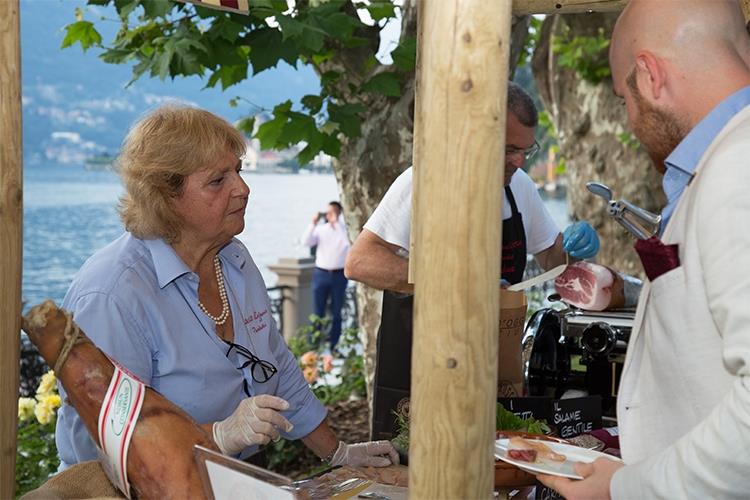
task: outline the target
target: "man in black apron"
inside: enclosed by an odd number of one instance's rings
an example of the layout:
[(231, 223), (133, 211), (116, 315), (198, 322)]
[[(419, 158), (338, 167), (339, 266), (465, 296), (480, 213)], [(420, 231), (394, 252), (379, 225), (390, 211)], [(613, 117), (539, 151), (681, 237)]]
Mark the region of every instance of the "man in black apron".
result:
[[(412, 335), (413, 286), (407, 283), (408, 261), (404, 257), (408, 248), (411, 190), (411, 169), (407, 169), (393, 184), (350, 250), (345, 267), (347, 277), (384, 290), (381, 323), (378, 335), (372, 439), (385, 439), (394, 437), (396, 431), (393, 410), (408, 413), (403, 407), (409, 396)], [(532, 100), (522, 88), (510, 81), (508, 91), (508, 113), (506, 127), (505, 172), (505, 198), (509, 206), (510, 216), (503, 219), (502, 234), (501, 278), (509, 285), (522, 281), (526, 265), (529, 235), (533, 242), (531, 250), (541, 267), (548, 269), (565, 262), (566, 251), (575, 258), (589, 258), (596, 254), (599, 244), (595, 231), (586, 222), (578, 222), (561, 234), (544, 207), (533, 183), (520, 167), (540, 149), (534, 137), (538, 116)], [(510, 184), (520, 191), (515, 194)], [(524, 221), (524, 212), (529, 216)]]

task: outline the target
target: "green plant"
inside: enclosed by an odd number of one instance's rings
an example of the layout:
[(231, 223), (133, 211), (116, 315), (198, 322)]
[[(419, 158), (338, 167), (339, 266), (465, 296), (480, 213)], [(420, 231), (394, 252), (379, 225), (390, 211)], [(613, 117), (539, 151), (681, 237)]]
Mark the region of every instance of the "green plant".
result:
[(611, 71), (609, 67), (607, 56), (607, 49), (609, 45), (609, 39), (605, 34), (601, 27), (596, 36), (576, 36), (571, 38), (567, 32), (562, 36), (555, 36), (552, 40), (552, 52), (558, 55), (557, 62), (559, 66), (577, 71), (581, 78), (591, 83), (596, 84), (611, 76)]
[[(296, 336), (288, 341), (288, 346), (299, 362), (303, 375), (317, 398), (324, 405), (330, 407), (353, 396), (360, 397), (365, 395), (364, 361), (359, 348), (358, 330), (354, 328), (343, 329), (337, 348), (342, 360), (335, 370), (333, 355), (326, 352), (321, 332), (329, 320), (311, 316), (309, 324), (300, 328)], [(265, 449), (268, 469), (295, 477), (310, 475), (326, 467), (301, 441), (290, 441), (282, 439), (277, 442), (270, 443)], [(331, 376), (321, 376), (321, 374), (331, 374)]]
[(284, 149), (297, 144), (305, 145), (296, 156), (300, 165), (308, 164), (320, 151), (337, 158), (345, 141), (361, 137), (362, 122), (373, 102), (400, 97), (404, 86), (414, 71), (416, 58), (416, 37), (405, 35), (391, 52), (392, 64), (382, 64), (375, 57), (379, 47), (380, 29), (384, 23), (397, 17), (399, 8), (389, 0), (350, 1), (344, 0), (289, 2), (282, 0), (250, 0), (247, 15), (218, 11), (187, 3), (162, 0), (87, 0), (90, 6), (113, 6), (118, 19), (100, 19), (99, 27), (113, 21), (120, 25), (113, 40), (105, 42), (94, 23), (84, 19), (84, 14), (96, 16), (100, 10), (75, 8), (76, 21), (66, 26), (62, 48), (80, 44), (81, 49), (102, 48), (101, 59), (107, 63), (132, 65), (133, 70), (132, 83), (145, 74), (162, 79), (195, 76), (203, 77), (207, 87), (220, 87), (225, 90), (283, 62), (295, 67), (299, 64), (312, 66), (320, 76), (320, 93), (303, 96), (297, 106), (288, 100), (267, 110), (241, 97), (235, 97), (229, 103), (234, 106), (249, 104), (248, 114), (238, 123), (238, 128), (259, 140), (263, 149)]
[(622, 132), (616, 136), (617, 140), (626, 147), (631, 149), (636, 150), (641, 146), (640, 142), (632, 133), (628, 132)]
[(391, 441), (395, 448), (401, 453), (408, 456), (409, 442), (410, 437), (409, 432), (409, 417), (402, 412), (394, 411), (392, 412), (395, 417), (398, 430), (397, 436)]
[(17, 436), (16, 479), (16, 494), (20, 496), (38, 487), (48, 479), (58, 468), (59, 462), (54, 436), (56, 419), (56, 412), (60, 405), (60, 397), (57, 393), (56, 386), (56, 379), (53, 372), (49, 371), (42, 376), (35, 398), (19, 398), (18, 408), (19, 424)]
[(551, 431), (545, 420), (537, 420), (532, 417), (526, 419), (522, 419), (509, 410), (505, 409), (502, 404), (497, 403), (496, 416), (496, 430), (521, 431), (536, 434), (547, 434)]

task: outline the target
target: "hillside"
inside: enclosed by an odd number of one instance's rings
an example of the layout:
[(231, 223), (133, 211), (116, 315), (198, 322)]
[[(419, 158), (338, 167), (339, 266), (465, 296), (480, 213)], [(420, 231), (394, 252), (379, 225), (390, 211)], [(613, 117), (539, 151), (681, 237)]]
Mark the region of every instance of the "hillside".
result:
[[(198, 78), (172, 80), (142, 79), (125, 89), (131, 77), (131, 67), (105, 64), (98, 57), (98, 51), (90, 50), (85, 53), (78, 46), (61, 49), (65, 25), (75, 21), (74, 12), (76, 7), (86, 8), (85, 18), (96, 23), (105, 41), (111, 40), (118, 26), (113, 9), (86, 7), (84, 0), (21, 0), (21, 30), (23, 97), (24, 160), (26, 166), (45, 164), (82, 164), (84, 159), (105, 153), (114, 154), (131, 123), (145, 111), (166, 100), (177, 99), (206, 108), (232, 121), (249, 112), (249, 108), (231, 108), (227, 102), (237, 95), (267, 109), (288, 98), (295, 101), (305, 94), (318, 92), (318, 79), (309, 67), (295, 69), (282, 63), (279, 68), (261, 74), (223, 92), (216, 89), (203, 89), (204, 83)], [(110, 21), (98, 21), (103, 16)]]

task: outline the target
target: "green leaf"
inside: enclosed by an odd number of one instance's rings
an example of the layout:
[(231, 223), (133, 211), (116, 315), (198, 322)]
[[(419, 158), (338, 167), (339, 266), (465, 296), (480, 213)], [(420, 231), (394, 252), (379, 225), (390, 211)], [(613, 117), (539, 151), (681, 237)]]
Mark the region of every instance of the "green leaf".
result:
[(401, 89), (399, 80), (397, 75), (391, 72), (383, 72), (376, 75), (362, 85), (361, 90), (368, 92), (377, 93), (388, 96), (397, 97), (401, 95)]
[(334, 135), (323, 134), (322, 139), (323, 137), (322, 151), (329, 155), (334, 157), (338, 157), (340, 153), (341, 146), (341, 142)]
[(246, 28), (244, 25), (233, 22), (229, 17), (224, 17), (222, 18), (217, 18), (207, 33), (207, 36), (213, 36), (222, 38), (229, 42), (234, 42), (239, 38), (239, 34), (243, 32)]
[(225, 90), (231, 86), (244, 81), (247, 77), (247, 72), (248, 68), (247, 64), (242, 65), (224, 66), (214, 72), (209, 79), (205, 87), (214, 87), (216, 83), (221, 82), (222, 86), (222, 90)]
[(336, 12), (325, 16), (319, 15), (311, 15), (309, 22), (319, 28), (323, 33), (327, 34), (333, 38), (345, 41), (346, 39), (351, 38), (355, 30), (364, 25), (358, 18), (354, 18), (348, 14), (343, 12)]
[(282, 39), (286, 41), (292, 39), (296, 42), (297, 46), (307, 51), (315, 52), (319, 51), (323, 48), (326, 33), (322, 30), (313, 24), (306, 24), (288, 16), (276, 16), (281, 27), (282, 33)]
[(283, 131), (283, 129), (287, 121), (287, 117), (291, 109), (292, 103), (290, 99), (276, 106), (273, 111), (274, 118), (260, 125), (255, 135), (260, 141), (262, 149), (269, 149), (279, 147), (280, 143), (279, 139)]
[(334, 53), (331, 49), (321, 53), (317, 53), (312, 55), (312, 61), (315, 65), (319, 65), (332, 59)]
[(277, 16), (276, 19), (279, 24), (281, 28), (282, 34), (282, 38), (286, 39), (290, 37), (294, 37), (301, 36), (305, 28), (304, 24), (293, 17), (285, 15)]
[(313, 114), (319, 112), (322, 106), (323, 102), (323, 98), (318, 95), (305, 95), (301, 100), (302, 105), (307, 109)]
[(165, 17), (172, 10), (174, 3), (168, 0), (141, 0), (141, 4), (144, 9), (144, 13), (148, 18)]
[(289, 145), (293, 145), (303, 141), (309, 140), (317, 130), (315, 123), (312, 117), (303, 113), (291, 112), (279, 138), (279, 142)]
[(251, 137), (253, 133), (254, 129), (255, 121), (255, 116), (243, 118), (238, 122), (236, 126), (238, 130), (242, 131), (246, 136)]
[(305, 165), (311, 162), (320, 151), (320, 149), (312, 146), (309, 144), (299, 152), (297, 156), (298, 161), (300, 165)]
[(246, 38), (246, 43), (251, 47), (257, 47), (259, 50), (251, 50), (249, 56), (253, 69), (253, 76), (264, 70), (277, 65), (279, 60), (283, 60), (293, 66), (295, 65), (299, 53), (291, 40), (282, 41), (282, 35), (278, 30), (271, 28), (254, 29)]
[(342, 7), (346, 4), (348, 0), (329, 0), (327, 1), (320, 1), (316, 7), (311, 8), (308, 12), (314, 15), (319, 16), (325, 17), (330, 15), (341, 10)]
[(273, 9), (273, 3), (269, 0), (249, 0), (248, 4), (250, 8), (264, 8)]
[(114, 4), (118, 13), (121, 18), (126, 19), (134, 9), (138, 6), (139, 2), (138, 0), (114, 0)]
[(361, 119), (359, 115), (367, 109), (361, 104), (357, 103), (351, 103), (340, 105), (329, 103), (328, 108), (328, 113), (331, 121), (338, 123), (340, 131), (350, 138), (359, 137), (361, 134)]
[(105, 62), (112, 64), (120, 64), (125, 62), (132, 58), (133, 54), (131, 50), (121, 49), (112, 49), (104, 51), (99, 57)]
[(62, 43), (61, 48), (65, 48), (70, 46), (77, 42), (81, 44), (82, 49), (85, 51), (92, 46), (101, 46), (102, 37), (94, 27), (93, 23), (86, 21), (80, 21), (70, 24), (65, 27), (66, 33)]
[(204, 65), (208, 67), (214, 68), (218, 66), (227, 66), (240, 65), (246, 68), (248, 64), (247, 47), (238, 46), (221, 38), (203, 46), (205, 53), (203, 60)]
[(283, 130), (286, 120), (285, 118), (278, 117), (264, 123), (259, 126), (255, 136), (260, 142), (261, 149), (268, 149), (277, 148), (278, 140)]
[(366, 7), (372, 17), (376, 22), (384, 19), (391, 18), (395, 17), (395, 7), (390, 0), (371, 0), (369, 5)]
[(321, 76), (321, 86), (326, 87), (335, 83), (342, 77), (342, 73), (332, 70), (324, 72)]
[(407, 72), (413, 71), (415, 69), (416, 59), (416, 37), (406, 37), (401, 42), (391, 53), (394, 65), (402, 71)]

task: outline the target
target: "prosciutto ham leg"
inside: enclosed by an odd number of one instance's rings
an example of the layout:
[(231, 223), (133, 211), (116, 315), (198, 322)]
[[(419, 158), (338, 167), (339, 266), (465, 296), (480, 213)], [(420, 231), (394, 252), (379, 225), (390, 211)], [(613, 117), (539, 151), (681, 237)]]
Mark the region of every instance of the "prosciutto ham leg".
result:
[[(142, 410), (138, 418), (130, 445), (127, 461), (127, 469), (131, 490), (137, 498), (168, 498), (183, 499), (205, 498), (197, 466), (193, 457), (193, 445), (197, 444), (218, 451), (212, 439), (188, 414), (153, 390), (147, 387)], [(74, 345), (56, 374), (66, 391), (71, 405), (75, 408), (93, 439), (98, 443), (97, 423), (101, 406), (114, 371), (113, 363), (81, 333), (83, 340)], [(23, 328), (49, 365), (54, 367), (66, 341), (64, 333), (69, 328), (68, 313), (59, 308), (50, 300), (31, 309), (23, 319)]]
[(623, 282), (619, 274), (604, 266), (581, 261), (568, 265), (564, 272), (557, 277), (554, 283), (556, 292), (560, 295), (563, 301), (569, 304), (585, 310), (598, 311), (624, 306), (623, 287)]

